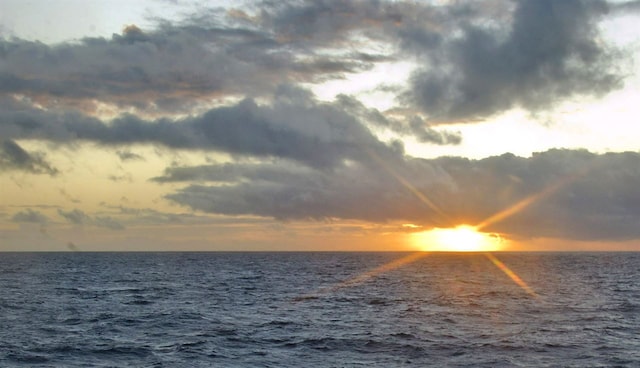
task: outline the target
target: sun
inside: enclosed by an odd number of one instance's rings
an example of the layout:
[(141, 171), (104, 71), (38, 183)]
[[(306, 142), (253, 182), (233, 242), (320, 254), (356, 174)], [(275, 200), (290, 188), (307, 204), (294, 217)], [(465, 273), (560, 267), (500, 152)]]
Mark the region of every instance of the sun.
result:
[(413, 234), (413, 241), (419, 248), (425, 251), (464, 252), (499, 251), (502, 247), (502, 239), (497, 235), (477, 231), (475, 227), (468, 225), (460, 225), (454, 228), (434, 228), (430, 230)]

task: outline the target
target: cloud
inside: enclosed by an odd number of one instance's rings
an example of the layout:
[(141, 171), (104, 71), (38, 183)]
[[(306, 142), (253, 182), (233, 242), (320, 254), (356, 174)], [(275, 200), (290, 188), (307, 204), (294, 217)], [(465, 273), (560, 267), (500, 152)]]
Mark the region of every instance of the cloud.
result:
[(81, 210), (77, 209), (66, 211), (59, 209), (58, 214), (69, 222), (76, 225), (90, 225), (107, 228), (113, 230), (122, 230), (125, 228), (121, 223), (110, 216), (99, 216), (91, 217)]
[(635, 12), (640, 11), (640, 1), (636, 0), (631, 0), (633, 1), (628, 1), (612, 3), (609, 4), (613, 12), (621, 14), (625, 14), (631, 11), (631, 12)]
[[(4, 122), (0, 127), (0, 133), (12, 138), (41, 139), (65, 143), (81, 140), (92, 141), (105, 145), (120, 146), (135, 143), (154, 143), (177, 149), (194, 149), (226, 152), (236, 155), (284, 158), (300, 162), (313, 167), (332, 167), (340, 164), (345, 160), (368, 160), (361, 147), (365, 146), (383, 156), (402, 154), (402, 147), (395, 143), (389, 145), (382, 142), (367, 128), (366, 116), (348, 108), (340, 101), (330, 103), (316, 101), (307, 90), (285, 85), (277, 90), (272, 104), (258, 104), (252, 99), (245, 99), (233, 105), (211, 109), (204, 114), (177, 120), (160, 119), (148, 121), (132, 115), (125, 115), (106, 123), (94, 118), (74, 112), (53, 112), (20, 108), (15, 101), (6, 103), (7, 108), (0, 111), (0, 118)], [(450, 138), (439, 137), (435, 131), (429, 130), (433, 140), (446, 144)], [(427, 129), (413, 126), (413, 130)]]
[(232, 218), (221, 216), (213, 216), (209, 214), (196, 214), (191, 211), (187, 212), (166, 212), (160, 211), (150, 208), (139, 208), (102, 204), (104, 211), (102, 216), (96, 216), (96, 218), (117, 218), (117, 222), (128, 226), (149, 225), (164, 225), (169, 224), (178, 225), (198, 225), (233, 226), (244, 225), (248, 226), (260, 224), (271, 224), (274, 222), (269, 219), (252, 217), (238, 218)]
[[(521, 211), (489, 226), (486, 230), (505, 233), (513, 237), (561, 237), (573, 239), (622, 240), (640, 236), (640, 231), (636, 225), (640, 219), (640, 198), (636, 189), (640, 184), (640, 154), (631, 152), (599, 155), (580, 150), (550, 150), (525, 158), (508, 154), (477, 160), (458, 158), (443, 158), (428, 160), (406, 158), (402, 161), (379, 162), (379, 166), (368, 166), (356, 163), (330, 172), (275, 163), (271, 165), (229, 164), (166, 169), (165, 176), (153, 179), (160, 182), (185, 182), (191, 184), (166, 197), (175, 202), (199, 211), (228, 215), (254, 215), (286, 220), (356, 219), (372, 222), (403, 221), (426, 226), (451, 226), (461, 223), (477, 224), (527, 198), (554, 187), (560, 188)], [(440, 210), (435, 210), (428, 200)]]
[(121, 34), (115, 34), (110, 38), (86, 38), (76, 42), (51, 45), (18, 39), (0, 39), (3, 68), (0, 74), (0, 94), (26, 96), (41, 105), (48, 107), (70, 106), (85, 112), (95, 112), (99, 107), (97, 101), (141, 112), (171, 114), (190, 111), (195, 107), (220, 97), (238, 95), (271, 93), (278, 84), (290, 82), (314, 82), (328, 77), (369, 68), (373, 63), (363, 54), (352, 54), (333, 57), (278, 41), (273, 36), (272, 30), (245, 25), (231, 17), (213, 17), (205, 22), (195, 17), (178, 26), (164, 21), (154, 29), (145, 32), (134, 25), (127, 26)]
[(29, 223), (44, 224), (48, 222), (48, 217), (41, 213), (30, 209), (18, 212), (13, 215), (12, 219), (14, 222)]
[(144, 162), (144, 157), (128, 150), (117, 150), (116, 153), (121, 161), (128, 161), (143, 160)]
[(59, 174), (59, 171), (44, 159), (44, 155), (41, 153), (30, 153), (25, 150), (13, 140), (8, 139), (3, 141), (0, 147), (0, 170), (18, 170), (36, 174), (46, 174), (51, 176), (55, 176)]
[(163, 224), (170, 223), (168, 224), (182, 223), (187, 219), (192, 219), (198, 216), (185, 213), (167, 213), (148, 208), (138, 208), (119, 206), (113, 206), (103, 205), (107, 208), (118, 210), (118, 213), (129, 218), (128, 222), (147, 224)]
[(114, 182), (129, 182), (129, 183), (133, 182), (133, 177), (131, 173), (125, 173), (121, 175), (119, 175), (113, 174), (108, 176), (107, 179)]
[(535, 113), (553, 107), (556, 103), (577, 96), (602, 95), (620, 86), (621, 77), (614, 68), (615, 63), (614, 53), (601, 41), (596, 22), (607, 12), (607, 3), (596, 1), (581, 1), (523, 0), (517, 2), (509, 29), (492, 22), (489, 27), (462, 23), (459, 36), (446, 39), (434, 49), (429, 45), (424, 51), (425, 66), (412, 76), (410, 92), (406, 96), (408, 101), (416, 104), (434, 121), (468, 121), (493, 115), (518, 106)]
[[(230, 215), (249, 215), (268, 216), (283, 220), (304, 219), (320, 220), (333, 218), (354, 219), (376, 222), (381, 222), (403, 218), (419, 218), (439, 221), (428, 207), (416, 203), (416, 199), (400, 182), (372, 160), (371, 162), (355, 162), (334, 169), (329, 172), (286, 163), (260, 164), (228, 164), (219, 166), (211, 165), (187, 168), (173, 168), (166, 171), (165, 176), (153, 179), (160, 182), (197, 180), (213, 182), (217, 185), (191, 185), (167, 196), (171, 200), (201, 211)], [(416, 179), (414, 184), (423, 187), (435, 181), (446, 180), (446, 175), (441, 175), (426, 161), (409, 159), (405, 161), (396, 158), (386, 163), (396, 174)], [(414, 173), (423, 173), (420, 178)]]
[(407, 119), (400, 119), (396, 118), (392, 115), (385, 115), (376, 109), (367, 107), (355, 98), (343, 95), (338, 95), (335, 104), (344, 111), (373, 126), (384, 128), (397, 133), (403, 136), (413, 136), (420, 142), (425, 143), (443, 145), (456, 145), (462, 142), (462, 135), (458, 132), (453, 132), (442, 129), (435, 129), (426, 121), (418, 116), (414, 116)]
[(228, 182), (232, 183), (239, 180), (254, 181), (261, 180), (272, 181), (276, 180), (287, 181), (293, 181), (301, 177), (314, 175), (314, 171), (306, 167), (280, 164), (276, 163), (251, 164), (233, 163), (219, 165), (206, 165), (186, 167), (171, 167), (166, 169), (163, 176), (155, 177), (150, 180), (161, 183), (176, 182), (218, 182), (223, 183)]
[(58, 209), (58, 214), (68, 221), (73, 224), (80, 225), (91, 222), (91, 218), (82, 211), (78, 209), (74, 209), (69, 211), (65, 211), (61, 209)]
[[(17, 39), (0, 39), (3, 68), (0, 74), (0, 96), (21, 96), (40, 107), (79, 111), (97, 117), (107, 103), (115, 113), (126, 111), (154, 116), (176, 117), (203, 111), (214, 101), (218, 104), (229, 98), (268, 98), (282, 84), (318, 83), (372, 68), (381, 62), (414, 60), (420, 69), (413, 75), (411, 85), (401, 100), (412, 107), (419, 107), (433, 121), (457, 121), (485, 117), (517, 106), (535, 112), (575, 96), (604, 94), (620, 85), (620, 73), (615, 72), (616, 60), (598, 33), (597, 21), (607, 14), (606, 2), (571, 0), (558, 2), (549, 0), (526, 0), (504, 3), (487, 0), (470, 3), (451, 2), (444, 4), (355, 1), (312, 1), (291, 2), (261, 1), (255, 6), (261, 10), (251, 14), (241, 9), (223, 9), (203, 10), (179, 22), (161, 21), (153, 29), (143, 30), (132, 24), (110, 38), (86, 38), (76, 42), (51, 45)], [(431, 138), (420, 131), (418, 137)]]
[(113, 230), (122, 230), (126, 228), (119, 222), (111, 217), (107, 216), (96, 216), (93, 223), (95, 226), (107, 228)]
[[(304, 44), (312, 48), (349, 47), (359, 41), (390, 46), (387, 58), (416, 60), (419, 69), (412, 75), (410, 89), (400, 97), (402, 102), (419, 108), (434, 122), (474, 121), (518, 106), (534, 113), (551, 109), (556, 103), (579, 96), (599, 96), (621, 86), (623, 73), (616, 69), (621, 54), (607, 45), (599, 33), (598, 21), (607, 15), (610, 6), (604, 1), (572, 0), (558, 2), (550, 0), (521, 0), (514, 2), (478, 1), (438, 4), (397, 2), (335, 1), (302, 1), (284, 4), (269, 2), (261, 18), (263, 28), (272, 29), (283, 39), (292, 44)], [(634, 7), (634, 2), (610, 7)]]
[(74, 197), (70, 194), (63, 188), (59, 188), (59, 192), (62, 197), (69, 201), (73, 203), (81, 203), (81, 200), (77, 198)]
[(585, 240), (623, 240), (640, 236), (640, 232), (633, 223), (640, 219), (640, 213), (636, 206), (640, 198), (634, 189), (640, 182), (639, 154), (635, 152), (596, 154), (581, 150), (550, 150), (526, 159), (508, 155), (499, 156), (475, 162), (462, 160), (448, 162), (444, 158), (441, 163), (455, 173), (457, 188), (453, 193), (466, 202), (448, 201), (461, 212), (476, 213), (475, 218), (482, 221), (477, 215), (488, 216), (511, 206), (518, 201), (551, 188), (561, 183), (566, 183), (560, 189), (521, 212), (494, 225), (494, 229), (529, 237), (549, 236)]

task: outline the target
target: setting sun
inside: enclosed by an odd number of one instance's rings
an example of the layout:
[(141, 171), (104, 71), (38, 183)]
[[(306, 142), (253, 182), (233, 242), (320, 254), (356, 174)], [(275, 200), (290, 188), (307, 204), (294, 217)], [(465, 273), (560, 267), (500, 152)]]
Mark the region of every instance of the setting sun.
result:
[(502, 239), (495, 234), (484, 233), (476, 230), (475, 226), (461, 225), (454, 228), (435, 228), (431, 230), (413, 234), (414, 240), (418, 247), (425, 251), (473, 252), (484, 251), (494, 251), (501, 250), (502, 246)]

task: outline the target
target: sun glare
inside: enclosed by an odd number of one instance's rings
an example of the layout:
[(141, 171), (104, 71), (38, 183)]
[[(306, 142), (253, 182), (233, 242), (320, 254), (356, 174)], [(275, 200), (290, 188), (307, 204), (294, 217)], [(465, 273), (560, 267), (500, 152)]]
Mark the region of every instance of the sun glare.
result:
[(477, 230), (475, 227), (467, 225), (461, 225), (454, 228), (437, 228), (427, 231), (413, 234), (414, 241), (419, 248), (425, 251), (466, 252), (497, 251), (502, 249), (502, 239), (495, 234), (484, 233)]

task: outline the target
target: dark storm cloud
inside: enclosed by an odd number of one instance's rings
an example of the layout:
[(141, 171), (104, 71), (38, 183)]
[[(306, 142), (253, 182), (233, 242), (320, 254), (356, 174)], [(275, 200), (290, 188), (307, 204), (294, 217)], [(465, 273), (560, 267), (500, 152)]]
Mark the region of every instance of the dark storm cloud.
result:
[[(630, 152), (599, 155), (579, 150), (550, 150), (525, 159), (509, 154), (478, 160), (459, 158), (443, 158), (431, 160), (409, 159), (392, 162), (379, 161), (379, 167), (355, 164), (339, 168), (330, 173), (306, 168), (295, 168), (290, 165), (214, 165), (168, 169), (157, 181), (201, 181), (199, 185), (191, 184), (168, 196), (171, 200), (200, 211), (230, 215), (255, 215), (285, 219), (355, 219), (376, 222), (405, 221), (432, 226), (450, 226), (461, 223), (477, 224), (525, 199), (563, 183), (559, 189), (512, 216), (491, 225), (485, 229), (523, 237), (562, 237), (576, 239), (622, 240), (640, 236), (640, 195), (636, 188), (640, 187), (640, 154)], [(422, 193), (445, 214), (439, 213), (417, 196), (415, 191)], [(207, 181), (218, 184), (207, 185)]]
[(20, 170), (35, 174), (46, 174), (52, 176), (59, 174), (59, 171), (44, 159), (44, 155), (41, 153), (30, 153), (25, 150), (13, 140), (8, 139), (3, 141), (0, 147), (0, 171), (7, 170)]
[(15, 213), (12, 219), (14, 222), (29, 223), (45, 224), (48, 220), (47, 216), (37, 211), (30, 209), (26, 209), (26, 210)]
[(598, 32), (597, 20), (607, 12), (606, 3), (597, 1), (580, 1), (524, 0), (518, 2), (512, 17), (510, 28), (506, 29), (494, 23), (489, 27), (462, 24), (460, 36), (446, 41), (435, 52), (436, 58), (427, 53), (425, 58), (427, 66), (413, 75), (409, 100), (417, 104), (435, 121), (466, 121), (489, 116), (515, 107), (519, 107), (535, 112), (548, 108), (565, 99), (581, 95), (601, 95), (620, 86), (621, 78), (613, 68), (615, 60), (612, 53), (602, 41)]

